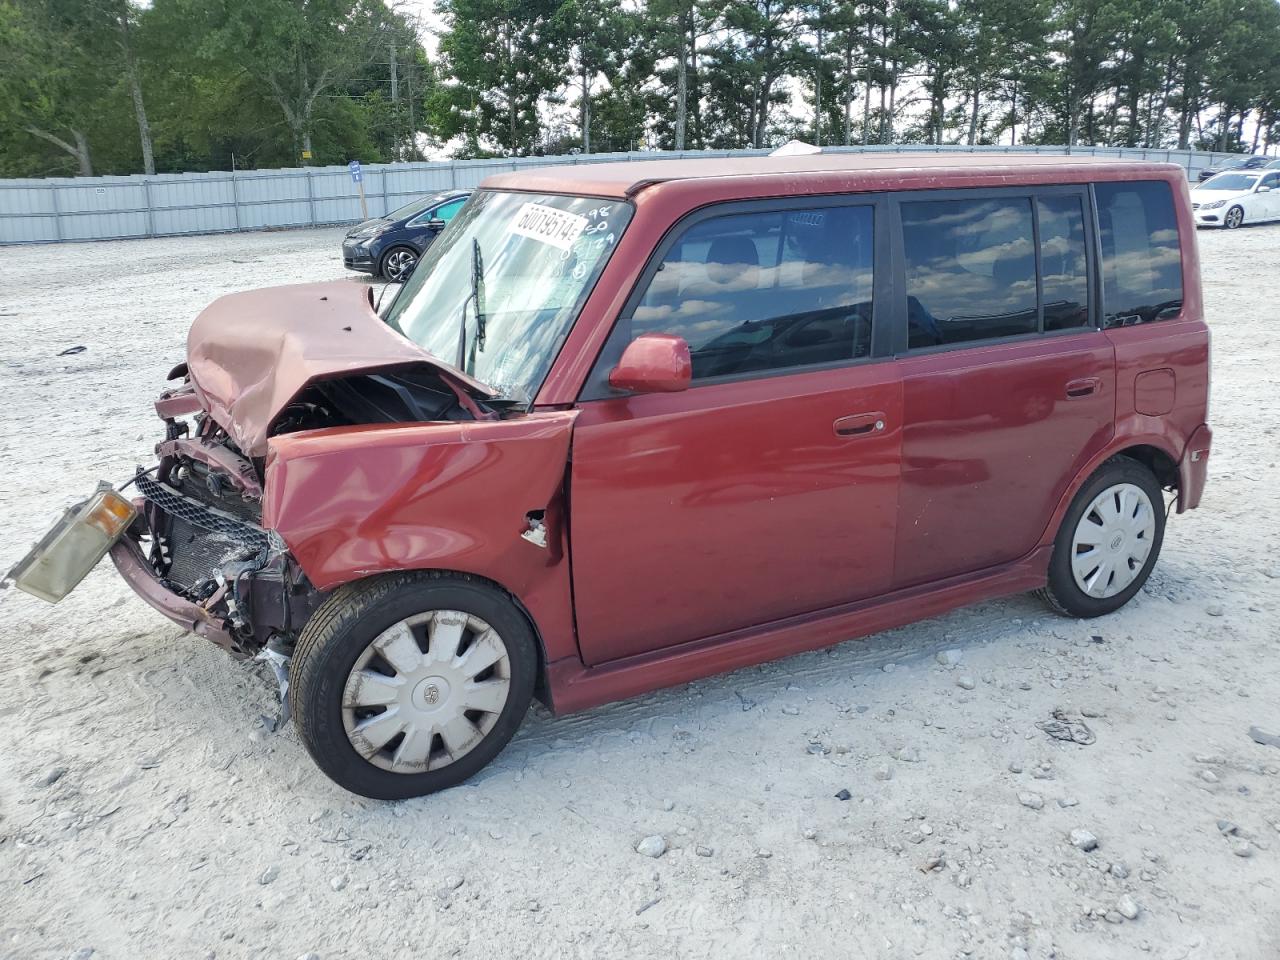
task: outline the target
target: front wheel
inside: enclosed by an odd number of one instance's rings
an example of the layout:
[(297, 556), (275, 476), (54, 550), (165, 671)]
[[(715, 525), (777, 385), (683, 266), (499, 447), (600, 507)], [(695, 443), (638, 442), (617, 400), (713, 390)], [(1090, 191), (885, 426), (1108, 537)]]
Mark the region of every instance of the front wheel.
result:
[(393, 248), (384, 255), (381, 261), (380, 270), (383, 277), (392, 282), (404, 282), (415, 267), (418, 259), (418, 253), (409, 247), (399, 246)]
[(476, 578), (444, 574), (410, 573), (378, 577), (339, 589), (315, 612), (299, 639), (290, 669), (290, 701), (300, 739), (319, 767), (340, 786), (366, 797), (392, 800), (424, 795), (459, 784), (491, 761), (514, 735), (530, 705), (537, 669), (535, 638), (525, 616), (504, 592)]
[(1238, 205), (1230, 208), (1226, 213), (1224, 217), (1224, 226), (1228, 229), (1235, 229), (1241, 226), (1244, 221), (1244, 210)]
[(1103, 464), (1077, 494), (1064, 517), (1054, 547), (1046, 586), (1039, 595), (1058, 612), (1080, 618), (1091, 618), (1111, 613), (1127, 603), (1144, 585), (1158, 557), (1165, 527), (1164, 504), (1160, 485), (1148, 467), (1126, 457), (1116, 457)]

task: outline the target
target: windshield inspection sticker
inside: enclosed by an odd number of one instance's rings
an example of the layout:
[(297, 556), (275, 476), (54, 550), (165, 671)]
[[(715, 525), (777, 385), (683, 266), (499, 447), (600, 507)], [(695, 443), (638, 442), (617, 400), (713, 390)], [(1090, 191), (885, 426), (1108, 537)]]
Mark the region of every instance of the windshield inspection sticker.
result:
[(531, 238), (567, 251), (582, 234), (589, 222), (587, 218), (535, 203), (525, 202), (518, 212), (511, 228), (513, 234)]

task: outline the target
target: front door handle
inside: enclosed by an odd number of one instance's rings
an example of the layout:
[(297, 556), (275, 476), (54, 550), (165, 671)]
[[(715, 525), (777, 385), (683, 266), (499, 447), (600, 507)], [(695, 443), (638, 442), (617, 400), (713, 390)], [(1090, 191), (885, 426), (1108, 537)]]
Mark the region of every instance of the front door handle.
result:
[(1097, 393), (1101, 388), (1101, 380), (1096, 377), (1076, 379), (1068, 382), (1065, 388), (1065, 394), (1068, 399), (1076, 399), (1086, 397)]
[(835, 435), (849, 438), (872, 435), (882, 432), (885, 428), (885, 414), (881, 412), (871, 412), (841, 417), (834, 421), (833, 426)]

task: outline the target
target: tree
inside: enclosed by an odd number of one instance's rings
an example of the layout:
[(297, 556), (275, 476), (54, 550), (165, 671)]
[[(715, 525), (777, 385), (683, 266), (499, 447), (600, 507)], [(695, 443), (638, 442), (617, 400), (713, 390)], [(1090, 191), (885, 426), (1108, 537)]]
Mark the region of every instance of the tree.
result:
[(623, 10), (620, 0), (564, 0), (553, 19), (554, 28), (569, 48), (573, 72), (579, 85), (578, 107), (582, 153), (591, 153), (593, 83), (601, 76), (610, 89), (617, 85), (627, 61), (628, 52), (637, 34), (637, 17)]
[(804, 29), (803, 5), (797, 0), (730, 0), (723, 8), (722, 39), (710, 48), (708, 63), (710, 79), (708, 91), (716, 123), (720, 129), (719, 140), (726, 145), (764, 147), (772, 109), (787, 99), (782, 83), (806, 57), (800, 38)]
[(389, 22), (386, 6), (373, 0), (155, 0), (155, 10), (171, 7), (192, 27), (194, 55), (211, 65), (233, 64), (258, 82), (281, 112), (290, 133), (295, 157), (301, 154), (304, 162), (311, 156), (318, 100), (369, 66), (378, 52), (380, 40)]
[[(80, 176), (93, 176), (89, 131), (102, 113), (102, 95), (114, 85), (98, 56), (93, 32), (84, 28), (84, 4), (46, 0), (11, 1), (0, 6), (0, 35), (6, 61), (0, 74), (0, 126), (38, 139), (71, 157)], [(14, 153), (21, 149), (21, 144), (9, 143), (5, 152)]]
[(433, 101), (433, 119), (443, 139), (463, 135), (469, 154), (479, 154), (489, 142), (506, 155), (529, 154), (540, 140), (539, 104), (551, 99), (567, 76), (565, 42), (552, 23), (557, 9), (556, 0), (443, 0), (439, 9), (447, 26), (439, 45), (444, 61), (443, 75), (452, 78), (452, 82), (442, 83)]

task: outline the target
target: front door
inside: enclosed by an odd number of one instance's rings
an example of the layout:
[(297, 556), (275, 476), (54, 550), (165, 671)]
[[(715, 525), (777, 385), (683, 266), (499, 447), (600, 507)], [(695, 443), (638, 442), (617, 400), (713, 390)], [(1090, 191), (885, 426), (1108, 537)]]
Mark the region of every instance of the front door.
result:
[(905, 395), (901, 486), (895, 556), (894, 587), (918, 585), (1017, 560), (1036, 546), (1058, 501), (1080, 468), (1105, 446), (1112, 435), (1115, 412), (1115, 365), (1112, 344), (1097, 326), (1090, 293), (1088, 203), (1084, 190), (1054, 188), (1035, 192), (1005, 191), (900, 203), (900, 214), (908, 311), (908, 339), (899, 361)]
[[(617, 328), (585, 393), (574, 433), (570, 487), (570, 540), (578, 638), (584, 660), (591, 665), (739, 630), (880, 594), (891, 582), (902, 417), (900, 380), (895, 363), (873, 348), (872, 205), (821, 206), (803, 201), (790, 208), (775, 202), (748, 205), (738, 214), (703, 214), (667, 244)], [(689, 342), (694, 363), (694, 386), (677, 394), (617, 395), (600, 384), (626, 343), (648, 331), (681, 335)]]

